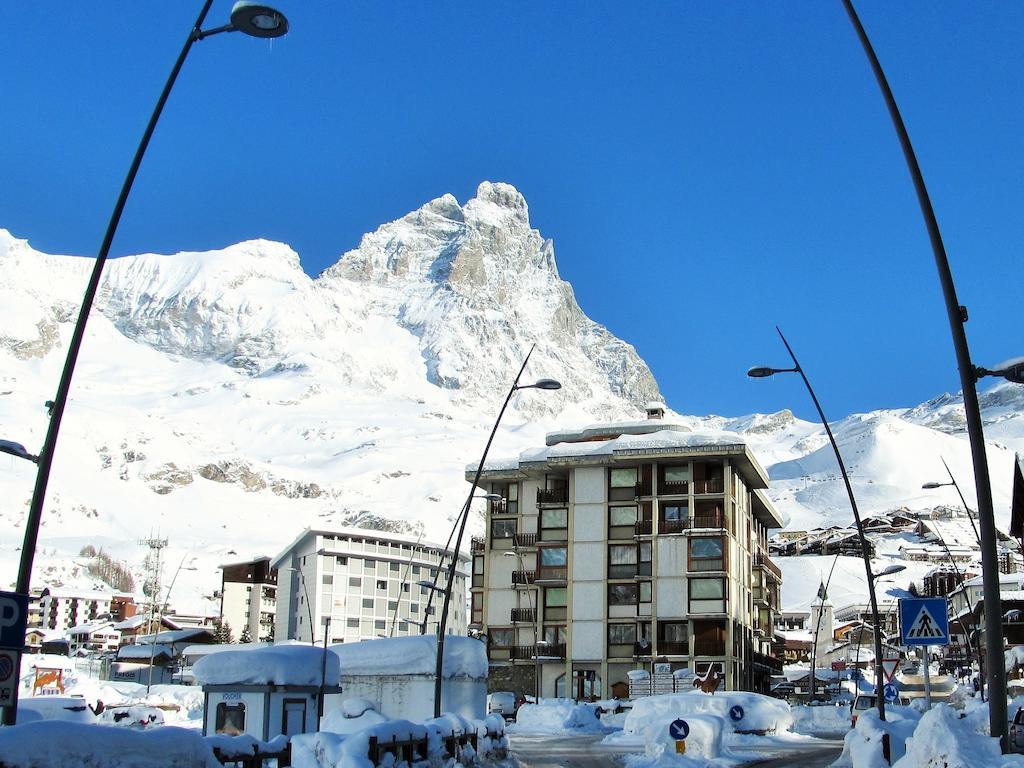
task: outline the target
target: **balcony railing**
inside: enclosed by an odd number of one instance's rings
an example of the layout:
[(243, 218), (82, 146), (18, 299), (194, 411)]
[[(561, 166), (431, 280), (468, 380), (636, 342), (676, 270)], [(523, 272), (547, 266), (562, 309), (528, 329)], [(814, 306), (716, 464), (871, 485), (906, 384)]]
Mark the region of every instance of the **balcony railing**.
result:
[(489, 501), (489, 510), (491, 514), (506, 514), (508, 510), (507, 500), (503, 498), (496, 500)]
[(536, 581), (553, 582), (565, 582), (567, 579), (568, 566), (542, 566), (536, 575)]
[(755, 556), (755, 565), (763, 567), (775, 576), (780, 580), (782, 579), (782, 574), (780, 569), (768, 556), (763, 553), (757, 553)]
[(770, 670), (772, 674), (782, 674), (783, 668), (783, 664), (782, 660), (769, 655), (753, 652), (752, 659), (753, 664), (763, 666), (766, 670)]
[(662, 519), (658, 523), (658, 534), (676, 534), (681, 533), (689, 528), (689, 519), (680, 519), (666, 520)]
[(676, 641), (659, 641), (658, 648), (659, 655), (689, 655), (689, 643)]
[(546, 644), (513, 646), (510, 649), (510, 658), (515, 660), (562, 661), (565, 659), (565, 644)]
[(659, 495), (688, 495), (689, 485), (688, 481), (663, 481), (659, 483)]
[(635, 497), (644, 497), (653, 495), (652, 492), (652, 486), (650, 482), (642, 482), (635, 485), (634, 490)]
[(537, 505), (548, 504), (568, 504), (568, 487), (560, 487), (559, 488), (541, 489), (537, 489)]
[(538, 537), (536, 533), (517, 533), (513, 535), (514, 548), (532, 548), (536, 546)]
[(512, 623), (535, 623), (536, 610), (532, 608), (512, 608), (510, 614), (510, 619)]
[(720, 510), (713, 512), (697, 512), (690, 520), (690, 529), (720, 529), (726, 527), (725, 516), (724, 512)]
[(534, 584), (536, 580), (536, 571), (532, 570), (517, 570), (512, 572), (512, 582), (513, 586), (529, 586)]
[(634, 536), (644, 536), (651, 535), (653, 531), (653, 522), (650, 520), (639, 520), (635, 523), (634, 530)]
[(648, 641), (643, 643), (637, 642), (633, 644), (633, 656), (638, 657), (651, 657), (653, 654), (653, 644)]
[(485, 539), (480, 537), (473, 537), (471, 540), (470, 550), (472, 554), (477, 554), (485, 552)]
[(714, 639), (710, 639), (694, 638), (693, 645), (693, 652), (695, 656), (707, 657), (722, 656), (726, 655), (726, 645), (724, 640)]
[(724, 493), (724, 478), (713, 478), (704, 480), (693, 480), (693, 489), (695, 494), (720, 494)]

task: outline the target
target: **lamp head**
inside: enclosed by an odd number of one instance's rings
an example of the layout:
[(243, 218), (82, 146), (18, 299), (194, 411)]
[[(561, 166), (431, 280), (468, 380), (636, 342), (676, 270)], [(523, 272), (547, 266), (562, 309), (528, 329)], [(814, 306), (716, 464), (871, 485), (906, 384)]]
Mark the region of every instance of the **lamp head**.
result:
[(892, 564), (888, 566), (880, 572), (872, 575), (876, 578), (897, 573), (907, 569), (905, 565)]
[(1019, 384), (1024, 384), (1024, 360), (1020, 360), (995, 372), (996, 374), (1001, 376), (1011, 382)]
[(243, 0), (239, 0), (233, 6), (230, 18), (232, 26), (239, 31), (254, 37), (263, 38), (274, 38), (283, 36), (288, 32), (289, 26), (286, 17), (281, 13), (272, 7)]
[(762, 366), (750, 368), (747, 373), (747, 376), (753, 378), (766, 378), (771, 376), (778, 372), (778, 370), (770, 367)]
[(544, 378), (537, 381), (533, 386), (535, 388), (552, 391), (561, 389), (562, 384), (558, 381), (550, 378)]
[(950, 483), (931, 482), (927, 482), (920, 487), (923, 489), (932, 490), (950, 485)]

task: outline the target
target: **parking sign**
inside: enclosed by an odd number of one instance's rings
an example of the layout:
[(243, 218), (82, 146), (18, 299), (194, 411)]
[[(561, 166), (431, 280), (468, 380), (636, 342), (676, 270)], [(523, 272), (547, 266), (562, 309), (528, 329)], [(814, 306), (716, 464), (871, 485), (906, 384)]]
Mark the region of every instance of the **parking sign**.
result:
[(0, 592), (0, 648), (6, 649), (23, 650), (27, 624), (28, 596), (21, 594), (9, 592)]

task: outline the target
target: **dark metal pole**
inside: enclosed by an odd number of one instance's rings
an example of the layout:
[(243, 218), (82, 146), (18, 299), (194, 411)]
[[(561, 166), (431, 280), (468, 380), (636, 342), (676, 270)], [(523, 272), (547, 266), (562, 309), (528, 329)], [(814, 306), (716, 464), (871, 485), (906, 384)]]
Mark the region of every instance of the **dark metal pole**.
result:
[(971, 360), (964, 325), (968, 319), (967, 309), (958, 302), (954, 282), (937, 221), (911, 141), (884, 72), (851, 1), (842, 1), (866, 54), (885, 101), (911, 176), (928, 233), (944, 297), (961, 382), (967, 429), (972, 455), (982, 541), (983, 589), (986, 655), (989, 661), (988, 666), (990, 734), (999, 738), (1002, 751), (1006, 753), (1008, 733), (1006, 683), (1002, 664), (998, 663), (1003, 654), (1001, 611), (996, 529), (981, 413), (976, 388), (977, 370)]
[[(205, 1), (194, 25), (190, 31), (161, 93), (135, 154), (112, 213), (89, 280), (69, 346), (57, 392), (50, 406), (50, 418), (47, 432), (39, 457), (37, 475), (26, 523), (15, 591), (20, 594), (29, 594), (32, 569), (41, 520), (41, 516), (60, 425), (69, 394), (74, 369), (83, 339), (87, 322), (99, 285), (105, 263), (126, 202), (151, 137), (180, 70), (210, 8), (212, 0)], [(4, 710), (4, 725), (12, 725), (16, 722), (18, 691), (16, 685), (11, 705)]]
[(876, 695), (880, 719), (885, 721), (885, 708), (883, 690), (884, 686), (883, 673), (881, 666), (882, 652), (882, 643), (880, 627), (880, 620), (875, 592), (875, 577), (872, 569), (868, 542), (865, 535), (856, 501), (845, 465), (828, 421), (809, 381), (781, 330), (777, 327), (778, 332), (794, 364), (794, 371), (800, 374), (818, 413), (833, 450), (842, 475), (856, 525), (866, 572), (870, 604), (875, 628), (875, 649)]
[(324, 630), (321, 679), (318, 701), (318, 717), (322, 720), (324, 713), (324, 706), (325, 686), (328, 646), (327, 648), (331, 617), (327, 616), (324, 620)]
[(519, 389), (518, 385), (533, 350), (531, 346), (496, 418), (476, 471), (475, 476), (462, 510), (457, 536), (453, 546), (451, 563), (449, 567), (446, 589), (444, 593), (443, 607), (437, 634), (437, 645), (434, 692), (434, 717), (441, 717), (441, 697), (443, 666), (444, 637), (460, 547), (468, 517), (469, 510), (484, 467), (489, 450), (501, 420), (513, 394)]
[(950, 478), (951, 483), (955, 489), (961, 501), (970, 522), (980, 548), (982, 546), (980, 534), (974, 520), (974, 514), (968, 505), (960, 488), (947, 463), (944, 458), (939, 456)]

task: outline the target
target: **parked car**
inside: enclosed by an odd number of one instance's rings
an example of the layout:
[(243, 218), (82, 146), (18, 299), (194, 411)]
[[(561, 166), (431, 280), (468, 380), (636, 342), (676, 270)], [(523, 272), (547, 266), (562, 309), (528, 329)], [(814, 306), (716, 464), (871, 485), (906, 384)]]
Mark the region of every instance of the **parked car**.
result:
[[(855, 726), (859, 716), (863, 714), (867, 711), (876, 708), (876, 696), (872, 694), (859, 694), (854, 700), (851, 709), (851, 727)], [(903, 706), (910, 706), (910, 700), (906, 697), (900, 696), (897, 701), (891, 703)]]
[(1024, 708), (1019, 707), (1009, 725), (1008, 747), (1010, 752), (1015, 753), (1024, 753)]
[(519, 708), (526, 700), (524, 696), (510, 691), (500, 691), (491, 693), (488, 697), (488, 713), (495, 714), (500, 714), (507, 720), (514, 719)]
[(97, 721), (97, 717), (93, 710), (83, 698), (67, 696), (34, 696), (22, 698), (19, 702), (17, 717), (17, 724), (21, 725), (42, 720), (61, 720), (65, 721), (92, 724)]

